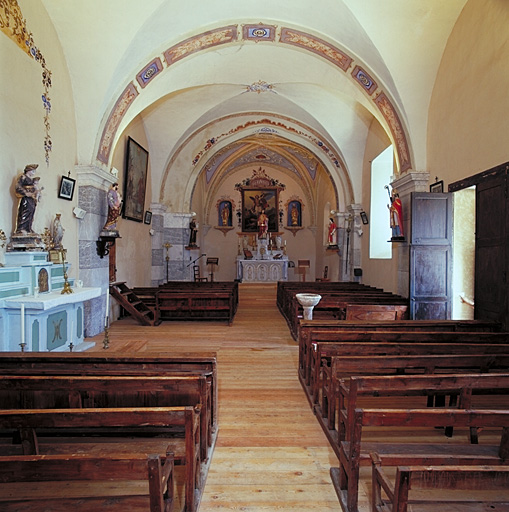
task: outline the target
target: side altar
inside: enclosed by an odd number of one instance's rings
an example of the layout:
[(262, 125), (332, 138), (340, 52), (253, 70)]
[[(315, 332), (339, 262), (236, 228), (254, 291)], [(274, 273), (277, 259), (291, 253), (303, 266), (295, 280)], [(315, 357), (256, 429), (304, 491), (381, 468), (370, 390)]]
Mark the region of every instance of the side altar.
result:
[(101, 288), (86, 288), (72, 285), (72, 293), (62, 293), (66, 280), (66, 271), (69, 267), (69, 263), (59, 264), (48, 261), (48, 253), (41, 251), (14, 252), (6, 253), (6, 265), (0, 268), (0, 351), (63, 351), (68, 350), (83, 351), (95, 344), (84, 342), (84, 302), (101, 295)]
[(237, 256), (237, 279), (241, 282), (267, 282), (288, 281), (288, 258), (284, 253), (285, 251), (281, 249), (276, 249), (269, 245), (267, 239), (260, 239), (257, 246), (253, 250), (243, 249), (243, 255)]

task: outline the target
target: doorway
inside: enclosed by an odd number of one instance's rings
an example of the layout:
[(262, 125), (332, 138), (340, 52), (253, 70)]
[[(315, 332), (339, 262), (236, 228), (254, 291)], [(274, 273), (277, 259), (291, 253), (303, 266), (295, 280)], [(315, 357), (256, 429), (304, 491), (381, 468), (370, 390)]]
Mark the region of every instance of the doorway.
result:
[(453, 284), (452, 318), (456, 320), (474, 320), (474, 308), (475, 298), (474, 294), (475, 282), (475, 231), (476, 187), (472, 186), (453, 193), (453, 274)]

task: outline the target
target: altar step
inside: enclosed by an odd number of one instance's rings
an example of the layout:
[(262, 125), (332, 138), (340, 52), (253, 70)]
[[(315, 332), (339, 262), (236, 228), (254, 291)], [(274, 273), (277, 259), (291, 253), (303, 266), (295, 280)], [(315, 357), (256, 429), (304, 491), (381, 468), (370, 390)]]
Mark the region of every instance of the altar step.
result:
[(147, 306), (124, 282), (116, 282), (114, 283), (110, 283), (109, 291), (111, 296), (116, 299), (119, 304), (134, 318), (142, 325), (149, 326), (154, 325), (154, 311)]

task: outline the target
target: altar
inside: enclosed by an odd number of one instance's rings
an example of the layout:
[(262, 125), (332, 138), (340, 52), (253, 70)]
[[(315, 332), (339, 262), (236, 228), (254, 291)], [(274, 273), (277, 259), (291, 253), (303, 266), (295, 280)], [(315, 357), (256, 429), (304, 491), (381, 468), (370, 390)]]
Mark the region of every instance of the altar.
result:
[(237, 259), (237, 279), (242, 282), (267, 282), (288, 281), (288, 258), (285, 256), (280, 259), (244, 259), (244, 257), (239, 256)]
[(84, 302), (101, 295), (100, 287), (88, 288), (76, 286), (73, 279), (69, 280), (73, 293), (62, 293), (69, 264), (62, 265), (48, 262), (48, 252), (12, 252), (6, 254), (6, 267), (0, 267), (0, 351), (20, 351), (22, 343), (24, 351), (67, 351), (71, 348), (75, 351), (83, 351), (95, 344), (84, 340)]
[(278, 248), (268, 239), (257, 240), (255, 245), (250, 250), (246, 248), (242, 251), (244, 255), (238, 255), (236, 260), (237, 268), (237, 279), (241, 282), (267, 282), (288, 281), (288, 258), (284, 249)]

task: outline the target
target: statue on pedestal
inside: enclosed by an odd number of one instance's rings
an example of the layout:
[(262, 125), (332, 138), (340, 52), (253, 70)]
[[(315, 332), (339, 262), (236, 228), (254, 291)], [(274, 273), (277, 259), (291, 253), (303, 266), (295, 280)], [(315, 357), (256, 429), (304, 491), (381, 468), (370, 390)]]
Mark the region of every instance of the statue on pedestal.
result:
[(189, 226), (190, 230), (190, 234), (188, 247), (194, 248), (197, 247), (197, 237), (198, 225), (195, 217), (193, 217), (190, 222)]
[(122, 205), (122, 197), (118, 189), (119, 188), (118, 183), (113, 183), (110, 188), (107, 194), (108, 210), (107, 220), (103, 228), (103, 231), (111, 231), (115, 232), (117, 231), (116, 227), (119, 216), (120, 217)]
[(35, 177), (35, 172), (39, 164), (28, 164), (25, 168), (22, 174), (18, 176), (15, 187), (15, 191), (16, 195), (19, 200), (15, 230), (7, 247), (8, 251), (17, 250), (43, 250), (44, 248), (40, 235), (34, 232), (32, 226), (37, 205), (41, 198), (41, 193), (43, 189), (39, 184), (40, 177)]
[(52, 225), (52, 248), (56, 250), (63, 250), (62, 241), (65, 229), (63, 227), (61, 223), (61, 214), (57, 213)]
[(403, 226), (403, 218), (402, 203), (400, 199), (398, 194), (397, 189), (393, 188), (390, 194), (389, 191), (388, 186), (384, 187), (388, 190), (390, 202), (391, 204), (387, 206), (389, 210), (390, 214), (390, 225), (392, 232), (391, 241), (405, 241)]
[(268, 227), (268, 217), (265, 213), (265, 210), (263, 209), (260, 214), (257, 222), (259, 231), (258, 232), (258, 238), (260, 239), (264, 239), (267, 237)]

